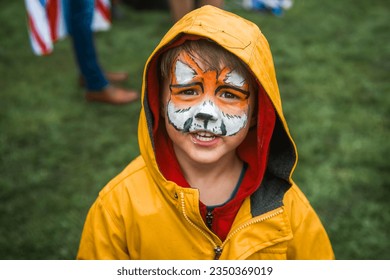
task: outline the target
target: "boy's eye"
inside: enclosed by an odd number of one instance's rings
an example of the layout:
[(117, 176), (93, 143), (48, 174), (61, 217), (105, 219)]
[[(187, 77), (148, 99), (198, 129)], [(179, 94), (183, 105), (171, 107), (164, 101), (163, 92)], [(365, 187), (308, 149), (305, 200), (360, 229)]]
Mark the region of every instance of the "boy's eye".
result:
[(179, 89), (175, 88), (177, 89), (172, 89), (171, 94), (180, 100), (185, 101), (192, 101), (198, 98), (199, 94), (199, 93), (197, 90), (193, 89)]
[(240, 99), (240, 97), (230, 92), (222, 92), (220, 96), (220, 97), (228, 99)]
[(197, 95), (197, 92), (195, 90), (187, 89), (189, 90), (184, 90), (179, 93), (179, 94), (188, 96)]

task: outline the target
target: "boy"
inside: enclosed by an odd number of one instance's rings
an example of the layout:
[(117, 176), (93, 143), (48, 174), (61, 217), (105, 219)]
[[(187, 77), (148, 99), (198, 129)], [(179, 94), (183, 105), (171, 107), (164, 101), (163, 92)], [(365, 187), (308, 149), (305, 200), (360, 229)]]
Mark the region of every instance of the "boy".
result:
[(77, 259), (333, 259), (334, 255), (327, 235), (316, 214), (303, 194), (291, 179), (297, 160), (296, 148), (290, 135), (284, 118), (270, 50), (267, 42), (256, 25), (230, 13), (211, 6), (205, 6), (188, 14), (171, 28), (148, 60), (144, 71), (143, 102), (139, 123), (139, 142), (141, 155), (103, 189), (89, 212), (84, 228)]

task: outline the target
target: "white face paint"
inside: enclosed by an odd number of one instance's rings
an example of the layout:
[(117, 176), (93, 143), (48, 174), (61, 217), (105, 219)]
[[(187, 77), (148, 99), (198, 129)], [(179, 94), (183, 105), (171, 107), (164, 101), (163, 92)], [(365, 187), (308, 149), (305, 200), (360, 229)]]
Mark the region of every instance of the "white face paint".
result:
[(178, 84), (187, 84), (191, 82), (189, 81), (192, 81), (196, 75), (196, 72), (187, 65), (181, 62), (182, 61), (177, 61), (175, 68), (175, 70), (176, 80)]
[(200, 131), (204, 131), (212, 133), (219, 136), (230, 136), (234, 135), (247, 125), (248, 118), (247, 114), (237, 115), (232, 115), (222, 112), (211, 100), (207, 100), (196, 105), (184, 109), (176, 106), (171, 100), (168, 102), (167, 111), (169, 121), (176, 129), (182, 132), (189, 133)]
[(171, 76), (171, 95), (167, 105), (167, 116), (170, 124), (179, 131), (186, 133), (190, 133), (200, 131), (206, 131), (219, 136), (230, 136), (234, 135), (247, 125), (249, 110), (249, 86), (245, 79), (235, 71), (225, 68), (219, 73), (212, 71), (203, 71), (189, 56), (185, 56), (176, 61)]
[(245, 83), (245, 81), (244, 77), (241, 76), (238, 72), (233, 70), (234, 71), (229, 72), (226, 76), (225, 82), (234, 86), (239, 87), (243, 87)]

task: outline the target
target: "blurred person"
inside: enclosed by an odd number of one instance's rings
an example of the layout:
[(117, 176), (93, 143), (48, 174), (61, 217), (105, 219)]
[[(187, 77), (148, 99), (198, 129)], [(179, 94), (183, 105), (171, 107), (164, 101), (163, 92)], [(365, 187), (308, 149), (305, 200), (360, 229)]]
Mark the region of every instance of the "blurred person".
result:
[(132, 9), (145, 11), (158, 10), (169, 10), (168, 4), (168, 0), (150, 0), (146, 1), (142, 0), (120, 0), (122, 3), (127, 5), (131, 7)]
[(175, 22), (182, 18), (184, 15), (196, 8), (206, 5), (211, 5), (219, 8), (223, 8), (224, 4), (224, 0), (169, 0), (169, 5), (171, 12), (172, 17)]
[(236, 15), (212, 6), (204, 6), (187, 14), (172, 27), (162, 39), (145, 64), (141, 109), (138, 130), (140, 155), (102, 189), (88, 212), (81, 238), (77, 259), (131, 259), (135, 260), (184, 259), (273, 259), (277, 260), (296, 259), (333, 259), (334, 255), (328, 236), (318, 216), (303, 193), (293, 180), (292, 176), (298, 160), (297, 150), (284, 116), (270, 46), (257, 25)]
[(134, 101), (139, 98), (136, 91), (119, 87), (112, 84), (123, 82), (128, 78), (128, 74), (123, 72), (104, 72), (100, 66), (95, 48), (93, 34), (94, 30), (107, 30), (110, 26), (110, 0), (25, 0), (25, 4), (27, 9), (29, 34), (32, 48), (36, 55), (49, 55), (53, 50), (53, 44), (58, 40), (70, 35), (72, 42), (73, 50), (80, 77), (79, 84), (86, 87), (85, 97), (87, 101), (96, 102), (101, 102), (113, 104), (122, 104)]
[(82, 77), (82, 81), (85, 81), (86, 90), (85, 97), (87, 101), (108, 103), (113, 104), (123, 104), (138, 100), (138, 94), (136, 91), (122, 88), (112, 84), (125, 81), (129, 74), (121, 72), (113, 73), (108, 72), (104, 73), (99, 64), (94, 44), (92, 25), (92, 21), (94, 13), (94, 0), (67, 0), (69, 3), (69, 32), (71, 36), (76, 60)]
[(284, 10), (287, 10), (291, 8), (293, 4), (293, 0), (243, 0), (242, 5), (245, 9), (249, 10), (253, 10), (263, 12), (268, 12), (276, 16), (281, 16), (284, 14)]

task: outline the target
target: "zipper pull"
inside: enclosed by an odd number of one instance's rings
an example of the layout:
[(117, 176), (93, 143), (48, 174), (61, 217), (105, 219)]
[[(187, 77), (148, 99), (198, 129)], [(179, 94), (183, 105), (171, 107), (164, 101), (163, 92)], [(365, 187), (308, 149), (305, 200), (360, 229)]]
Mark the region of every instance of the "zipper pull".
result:
[(208, 210), (207, 214), (206, 215), (206, 223), (209, 229), (213, 228), (212, 227), (213, 217), (214, 219), (213, 215), (212, 210)]
[(215, 255), (214, 260), (218, 260), (220, 257), (222, 253), (223, 249), (219, 246), (218, 246), (214, 248)]

